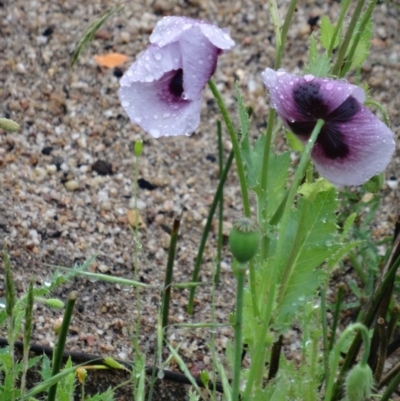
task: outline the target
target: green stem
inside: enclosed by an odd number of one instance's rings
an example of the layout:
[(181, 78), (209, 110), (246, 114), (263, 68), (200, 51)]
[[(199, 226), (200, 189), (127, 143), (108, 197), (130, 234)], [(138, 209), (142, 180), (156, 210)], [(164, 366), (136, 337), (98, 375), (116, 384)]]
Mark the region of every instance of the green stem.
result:
[(162, 308), (162, 328), (163, 336), (166, 335), (169, 318), (169, 311), (171, 292), (171, 287), (173, 276), (173, 269), (179, 230), (180, 224), (180, 219), (174, 219), (173, 225), (171, 233), (171, 237), (168, 255), (164, 287), (163, 291)]
[[(217, 263), (216, 272), (214, 277), (214, 281), (217, 286), (220, 280), (220, 273), (222, 256), (223, 236), (223, 214), (224, 208), (223, 189), (222, 187), (221, 193), (219, 199), (219, 209), (218, 230), (217, 253)], [(217, 120), (217, 127), (218, 149), (219, 173), (219, 179), (223, 178), (222, 177), (223, 171), (223, 156), (222, 133), (222, 129), (221, 122)]]
[(365, 3), (365, 0), (358, 0), (356, 7), (349, 25), (346, 34), (342, 43), (339, 50), (337, 59), (332, 70), (332, 74), (339, 77), (342, 69), (343, 64), (350, 42), (352, 38), (363, 7)]
[(364, 348), (361, 363), (361, 365), (366, 365), (367, 363), (370, 350), (370, 343), (368, 331), (367, 327), (360, 323), (355, 323), (355, 324), (348, 326), (343, 332), (339, 339), (337, 344), (332, 351), (332, 354), (330, 366), (330, 374), (326, 390), (325, 397), (325, 401), (330, 401), (332, 396), (334, 380), (336, 376), (336, 372), (338, 367), (342, 349), (347, 339), (347, 336), (351, 334), (356, 331), (360, 332), (363, 340)]
[[(62, 359), (69, 327), (76, 299), (78, 295), (77, 291), (72, 291), (68, 296), (67, 302), (63, 319), (60, 330), (56, 349), (54, 353), (52, 372), (52, 376), (56, 375), (60, 372)], [(56, 396), (57, 388), (57, 383), (56, 383), (50, 387), (48, 393), (48, 401), (54, 401)]]
[(31, 279), (29, 285), (26, 301), (25, 314), (24, 336), (23, 339), (23, 366), (21, 378), (21, 386), (20, 384), (21, 392), (21, 396), (23, 396), (26, 390), (26, 377), (29, 366), (29, 358), (30, 342), (32, 330), (32, 316), (34, 303), (33, 284), (33, 279)]
[(215, 98), (223, 118), (229, 134), (234, 152), (237, 168), (238, 176), (240, 184), (242, 195), (244, 215), (250, 219), (251, 215), (249, 197), (245, 175), (245, 171), (242, 158), (239, 144), (237, 136), (231, 119), (220, 94), (215, 84), (211, 79), (208, 82), (209, 87), (213, 94), (214, 98)]
[(335, 29), (334, 33), (332, 37), (328, 52), (328, 58), (331, 58), (334, 48), (335, 43), (343, 24), (343, 21), (348, 8), (351, 2), (351, 0), (346, 0), (341, 3), (341, 8), (340, 13)]
[(364, 102), (365, 107), (366, 106), (373, 106), (377, 108), (380, 112), (381, 113), (385, 124), (389, 127), (390, 125), (390, 119), (386, 109), (383, 105), (378, 102), (371, 99), (369, 99)]
[(325, 386), (327, 383), (328, 379), (330, 375), (329, 370), (329, 359), (328, 336), (328, 327), (327, 320), (326, 297), (326, 291), (325, 287), (321, 287), (321, 316), (322, 320), (323, 340), (323, 358), (325, 373)]
[(329, 347), (329, 351), (331, 351), (334, 345), (335, 341), (337, 325), (338, 325), (340, 311), (343, 298), (343, 295), (345, 286), (342, 282), (338, 287), (336, 301), (334, 313), (330, 340)]
[[(220, 94), (215, 84), (211, 79), (208, 83), (220, 110), (229, 134), (230, 136), (236, 162), (239, 181), (241, 189), (244, 213), (245, 217), (251, 218), (250, 204), (244, 166), (241, 153), (240, 147), (236, 133), (231, 119)], [(257, 291), (255, 279), (256, 275), (255, 274), (254, 262), (249, 262), (250, 289), (251, 288), (253, 310), (256, 316), (258, 315), (257, 296)], [(190, 298), (187, 312), (192, 313), (193, 309), (193, 299)], [(194, 296), (194, 289), (193, 291), (193, 298)], [(190, 296), (192, 296), (191, 292)]]
[(369, 21), (373, 11), (377, 3), (377, 0), (372, 0), (369, 4), (367, 9), (360, 24), (359, 30), (355, 33), (352, 45), (347, 55), (342, 67), (340, 71), (340, 77), (342, 77), (347, 73), (350, 68), (355, 53), (361, 38), (361, 36), (365, 29)]
[(281, 37), (279, 49), (277, 49), (277, 53), (275, 59), (274, 68), (276, 69), (280, 68), (284, 50), (286, 39), (293, 17), (294, 13), (296, 12), (298, 0), (291, 0), (288, 8), (282, 28), (280, 37)]
[(244, 291), (246, 264), (240, 264), (238, 261), (237, 278), (236, 308), (235, 316), (234, 335), (234, 358), (232, 392), (232, 401), (238, 401), (239, 399), (240, 377), (241, 373), (242, 347), (242, 335), (243, 313)]
[[(255, 356), (250, 369), (248, 380), (245, 391), (244, 399), (247, 399), (253, 391), (253, 385), (257, 388), (261, 387), (264, 370), (265, 354), (264, 350), (265, 338), (270, 324), (278, 281), (280, 274), (280, 267), (286, 254), (285, 246), (286, 246), (285, 236), (290, 220), (292, 208), (297, 191), (305, 172), (305, 169), (309, 160), (312, 148), (324, 123), (324, 120), (318, 120), (304, 150), (291, 187), (289, 191), (279, 231), (280, 235), (275, 253), (276, 257), (273, 266), (270, 266), (271, 272), (271, 280), (269, 284), (267, 303), (265, 307), (262, 322), (262, 326), (259, 332), (260, 334), (257, 343), (257, 348), (255, 352)], [(290, 269), (292, 266), (288, 266)]]
[[(195, 265), (193, 272), (192, 278), (191, 282), (197, 282), (203, 255), (208, 234), (210, 230), (214, 214), (222, 193), (225, 182), (233, 160), (234, 156), (234, 152), (232, 150), (229, 155), (222, 174), (210, 208), (205, 227), (204, 228), (198, 251), (196, 258)], [(187, 309), (188, 314), (193, 314), (194, 308), (194, 298), (196, 287), (192, 287), (190, 290), (189, 299)]]
[(400, 382), (400, 371), (389, 384), (386, 389), (381, 398), (380, 397), (380, 401), (389, 401), (392, 395), (398, 386)]
[[(289, 6), (281, 31), (278, 25), (278, 15), (274, 18), (275, 32), (277, 38), (276, 45), (276, 55), (274, 65), (274, 69), (276, 70), (280, 68), (284, 50), (287, 35), (297, 4), (297, 0), (292, 0), (289, 5)], [(261, 176), (261, 197), (267, 197), (269, 160), (270, 156), (274, 123), (276, 113), (275, 109), (271, 109), (268, 116), (265, 145), (263, 154), (263, 158)], [(265, 233), (262, 238), (261, 255), (261, 260), (265, 260), (267, 258), (269, 251), (269, 238)], [(270, 7), (277, 15), (277, 5), (275, 0), (270, 0)], [(258, 210), (258, 218), (260, 227), (264, 227), (262, 220), (262, 211)], [(261, 204), (260, 199), (257, 204)]]

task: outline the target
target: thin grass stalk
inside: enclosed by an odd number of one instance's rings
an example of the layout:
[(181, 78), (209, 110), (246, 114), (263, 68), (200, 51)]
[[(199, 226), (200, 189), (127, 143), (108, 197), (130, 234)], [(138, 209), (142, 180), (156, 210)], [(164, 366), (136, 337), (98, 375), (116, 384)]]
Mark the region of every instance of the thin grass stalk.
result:
[(31, 279), (29, 285), (26, 301), (25, 314), (24, 334), (23, 339), (23, 356), (22, 365), (21, 386), (20, 384), (21, 392), (21, 396), (25, 394), (26, 381), (26, 377), (28, 369), (29, 359), (30, 340), (32, 331), (33, 307), (34, 303), (33, 286), (33, 279)]
[(380, 342), (379, 346), (378, 357), (374, 373), (374, 379), (377, 384), (380, 380), (381, 379), (387, 354), (387, 345), (388, 345), (386, 328), (385, 327), (385, 319), (379, 318), (377, 322), (377, 326), (379, 333)]
[(355, 29), (364, 5), (366, 0), (358, 0), (355, 10), (351, 19), (343, 41), (339, 49), (337, 59), (333, 67), (332, 72), (333, 76), (340, 76), (340, 74), (347, 51), (351, 40), (354, 34)]
[(168, 255), (163, 293), (162, 304), (162, 326), (163, 336), (165, 336), (167, 332), (168, 323), (169, 319), (169, 312), (171, 292), (171, 286), (173, 278), (173, 269), (178, 238), (180, 223), (180, 218), (178, 219), (174, 219), (173, 225), (171, 233), (171, 237)]
[[(219, 285), (220, 278), (220, 274), (222, 257), (223, 235), (223, 220), (224, 204), (223, 187), (222, 187), (219, 200), (219, 208), (218, 231), (217, 250), (216, 271), (214, 277), (215, 284)], [(220, 121), (217, 121), (217, 127), (218, 149), (219, 175), (219, 181), (222, 178), (224, 165), (223, 160), (223, 155), (222, 132), (222, 126)]]
[(215, 83), (211, 80), (209, 80), (208, 83), (210, 89), (216, 101), (219, 108), (229, 134), (235, 156), (236, 163), (238, 176), (241, 189), (244, 215), (250, 219), (251, 216), (249, 197), (246, 178), (245, 175), (245, 171), (241, 153), (238, 138), (232, 121), (227, 110), (220, 94)]
[[(73, 291), (69, 293), (67, 301), (64, 315), (59, 334), (57, 345), (54, 354), (52, 370), (52, 377), (56, 376), (60, 372), (63, 354), (64, 350), (69, 327), (72, 316), (75, 303), (78, 295), (77, 291)], [(48, 397), (48, 401), (54, 401), (56, 396), (57, 388), (57, 382), (49, 388)]]
[(335, 306), (332, 325), (330, 340), (329, 345), (329, 351), (331, 351), (334, 345), (336, 336), (336, 332), (338, 324), (342, 301), (343, 301), (343, 297), (345, 285), (341, 282), (338, 286)]
[(329, 351), (330, 351), (328, 343), (328, 326), (327, 319), (326, 296), (326, 288), (322, 287), (320, 291), (321, 303), (321, 316), (323, 336), (323, 358), (325, 374), (325, 384), (327, 387), (328, 379), (330, 375), (329, 358)]
[(400, 371), (390, 382), (382, 396), (381, 395), (380, 401), (389, 401), (390, 399), (392, 394), (394, 393), (400, 382)]
[[(8, 323), (7, 332), (8, 341), (9, 347), (9, 351), (11, 362), (11, 367), (10, 372), (11, 382), (15, 385), (16, 376), (15, 369), (15, 357), (14, 346), (17, 333), (16, 332), (15, 323), (16, 315), (15, 306), (17, 302), (15, 286), (13, 278), (11, 269), (11, 265), (8, 253), (4, 249), (3, 253), (5, 274), (6, 306), (6, 311)], [(11, 396), (11, 400), (14, 401), (15, 397), (14, 391)]]
[[(209, 232), (211, 227), (213, 217), (217, 206), (229, 171), (234, 157), (234, 153), (232, 149), (229, 155), (227, 160), (221, 177), (211, 205), (200, 243), (198, 251), (192, 276), (192, 282), (197, 282), (201, 264), (207, 238)], [(187, 309), (188, 314), (193, 314), (194, 308), (194, 298), (196, 287), (192, 287), (190, 290), (189, 299)]]
[(395, 305), (393, 308), (390, 320), (389, 321), (387, 329), (387, 338), (388, 344), (392, 339), (393, 335), (396, 328), (397, 324), (400, 314), (400, 309), (399, 305)]
[(241, 374), (242, 356), (242, 337), (243, 315), (244, 291), (245, 280), (246, 270), (246, 265), (238, 262), (237, 275), (236, 307), (235, 315), (234, 332), (234, 361), (233, 372), (232, 395), (232, 401), (238, 401), (239, 399), (240, 378)]

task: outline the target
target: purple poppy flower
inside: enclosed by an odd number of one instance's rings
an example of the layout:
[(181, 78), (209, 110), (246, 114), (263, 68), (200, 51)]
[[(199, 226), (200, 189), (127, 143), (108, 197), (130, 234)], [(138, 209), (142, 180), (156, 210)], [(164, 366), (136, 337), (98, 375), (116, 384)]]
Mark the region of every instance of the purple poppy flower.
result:
[(317, 119), (323, 119), (325, 123), (312, 150), (311, 156), (318, 172), (336, 186), (353, 185), (361, 185), (384, 170), (390, 161), (395, 149), (394, 135), (390, 129), (373, 114), (363, 103), (365, 99), (365, 94), (363, 89), (345, 81), (314, 77), (313, 75), (298, 76), (287, 73), (283, 70), (274, 71), (268, 68), (262, 74), (263, 80), (270, 93), (272, 106), (283, 120), (287, 127), (304, 143), (308, 140), (316, 123)]
[(201, 93), (216, 68), (218, 56), (225, 50), (231, 49), (235, 43), (226, 32), (213, 25), (205, 22), (184, 17), (164, 17), (156, 26), (150, 37), (151, 44), (130, 67), (121, 79), (119, 93), (121, 104), (132, 121), (140, 126), (154, 137), (185, 135), (189, 135), (199, 126), (201, 106)]

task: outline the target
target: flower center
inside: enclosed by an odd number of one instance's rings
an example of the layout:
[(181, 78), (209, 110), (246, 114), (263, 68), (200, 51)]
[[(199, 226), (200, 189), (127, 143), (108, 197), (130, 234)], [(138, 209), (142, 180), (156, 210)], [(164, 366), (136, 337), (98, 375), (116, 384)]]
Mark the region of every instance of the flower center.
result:
[(183, 85), (183, 71), (182, 69), (178, 69), (172, 78), (169, 85), (169, 89), (172, 94), (177, 97), (181, 97), (182, 94), (184, 90)]
[(297, 135), (307, 140), (310, 136), (315, 126), (317, 119), (323, 119), (325, 123), (316, 141), (316, 148), (323, 153), (326, 158), (333, 159), (344, 158), (349, 155), (350, 151), (346, 138), (342, 131), (344, 124), (352, 119), (361, 109), (359, 102), (352, 96), (349, 96), (343, 103), (328, 115), (328, 104), (321, 91), (319, 84), (315, 82), (302, 82), (294, 88), (293, 92), (296, 108), (303, 117), (304, 121), (287, 122), (292, 131)]

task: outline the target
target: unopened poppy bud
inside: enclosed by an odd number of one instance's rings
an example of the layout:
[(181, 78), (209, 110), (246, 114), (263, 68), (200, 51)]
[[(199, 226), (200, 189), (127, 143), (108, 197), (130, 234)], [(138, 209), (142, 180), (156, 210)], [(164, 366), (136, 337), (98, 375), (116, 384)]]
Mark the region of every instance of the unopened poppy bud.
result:
[(83, 384), (85, 383), (87, 376), (87, 370), (85, 368), (81, 367), (77, 369), (77, 376), (80, 383)]
[(346, 396), (345, 401), (362, 401), (366, 400), (370, 398), (373, 387), (373, 374), (371, 369), (368, 364), (364, 363), (365, 364), (360, 363), (355, 366), (349, 373), (346, 380), (345, 392)]
[(229, 241), (230, 249), (233, 255), (238, 261), (240, 263), (245, 263), (251, 260), (255, 255), (258, 249), (260, 237), (260, 233), (258, 228), (255, 222), (248, 218), (241, 218), (235, 222), (229, 236)]

